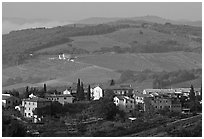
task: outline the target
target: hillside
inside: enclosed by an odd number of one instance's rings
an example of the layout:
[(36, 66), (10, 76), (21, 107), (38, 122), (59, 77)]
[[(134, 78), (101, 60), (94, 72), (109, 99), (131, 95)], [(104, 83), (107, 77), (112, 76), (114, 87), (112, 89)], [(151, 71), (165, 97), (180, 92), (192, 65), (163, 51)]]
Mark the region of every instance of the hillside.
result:
[(149, 53), (129, 54), (119, 54), (109, 53), (98, 55), (92, 55), (88, 56), (80, 57), (76, 60), (78, 61), (99, 66), (116, 70), (127, 70), (138, 71), (142, 71), (146, 69), (149, 69), (153, 71), (164, 71), (162, 70), (169, 71), (173, 71), (181, 69), (187, 69), (202, 68), (202, 62), (201, 55), (199, 54), (187, 52), (173, 52), (169, 53)]
[[(65, 86), (77, 81), (77, 77), (88, 83), (97, 83), (106, 82), (112, 79), (118, 80), (121, 75), (121, 71), (131, 70), (136, 72), (139, 71), (150, 70), (154, 72), (158, 72), (165, 71), (169, 72), (173, 71), (184, 70), (198, 69), (202, 68), (202, 55), (200, 50), (202, 49), (202, 41), (201, 37), (202, 31), (202, 27), (196, 27), (180, 25), (166, 24), (148, 23), (141, 20), (136, 21), (132, 20), (120, 20), (116, 21), (110, 22), (108, 24), (92, 25), (82, 25), (76, 24), (48, 29), (44, 28), (30, 29), (12, 32), (2, 37), (2, 58), (3, 64), (2, 77), (3, 89), (25, 87), (26, 85), (41, 86), (45, 83), (51, 86)], [(74, 62), (64, 60), (59, 60), (58, 55), (62, 53), (71, 55), (75, 57)], [(152, 86), (152, 81), (146, 81), (142, 82), (138, 82), (135, 86), (137, 89), (141, 89), (146, 86)]]
[[(88, 53), (96, 50), (95, 47), (99, 46), (100, 48), (118, 46), (124, 47), (128, 46), (135, 47), (130, 50), (131, 52), (134, 48), (134, 52), (150, 52), (153, 50), (160, 50), (162, 47), (162, 45), (174, 45), (173, 49), (169, 46), (165, 47), (168, 47), (167, 51), (185, 51), (194, 51), (195, 48), (201, 47), (201, 28), (188, 26), (176, 25), (166, 24), (168, 25), (159, 24), (147, 23), (139, 21), (132, 24), (128, 23), (123, 24), (116, 22), (109, 24), (90, 25), (84, 26), (79, 26), (75, 24), (67, 26), (62, 26), (48, 29), (44, 28), (29, 29), (18, 31), (14, 31), (8, 34), (2, 36), (2, 51), (3, 53), (2, 58), (3, 62), (3, 66), (9, 66), (22, 64), (27, 59), (31, 58), (30, 54), (32, 54), (43, 49), (51, 48), (55, 48), (56, 46), (69, 44), (73, 42), (74, 49), (70, 50), (67, 50), (67, 53), (72, 53), (73, 52), (79, 54), (84, 53)], [(61, 51), (56, 51), (56, 53), (61, 53)], [(153, 45), (153, 48), (150, 47)], [(84, 38), (80, 36), (84, 36)], [(98, 43), (94, 43), (97, 41)]]
[[(70, 62), (65, 60), (53, 59), (55, 60), (48, 59), (54, 57), (58, 58), (57, 57), (59, 56), (55, 56), (51, 55), (53, 56), (42, 56), (28, 61), (24, 64), (17, 66), (10, 67), (3, 69), (2, 77), (3, 79), (3, 85), (4, 87), (9, 86), (13, 84), (19, 84), (16, 86), (11, 86), (13, 87), (26, 86), (27, 83), (32, 84), (35, 86), (40, 86), (44, 83), (48, 83), (46, 84), (53, 86), (62, 85), (66, 85), (73, 82), (76, 82), (78, 78), (80, 78), (85, 82), (93, 83), (100, 82), (104, 82), (113, 79), (117, 79), (120, 77), (120, 73), (115, 72), (114, 70), (97, 66), (90, 64), (83, 63), (79, 62)], [(18, 78), (19, 80), (15, 82), (12, 82), (13, 80)]]
[(182, 36), (161, 32), (159, 32), (155, 30), (147, 28), (138, 27), (136, 28), (131, 28), (121, 29), (117, 31), (110, 33), (102, 35), (80, 36), (75, 37), (71, 37), (69, 38), (73, 41), (67, 43), (61, 44), (54, 47), (45, 48), (35, 52), (37, 54), (50, 54), (69, 53), (74, 53), (77, 51), (70, 51), (74, 48), (79, 51), (77, 52), (84, 53), (92, 53), (100, 51), (101, 52), (108, 52), (113, 51), (115, 50), (111, 50), (116, 46), (121, 48), (123, 50), (120, 50), (126, 52), (127, 48), (131, 49), (127, 52), (135, 53), (146, 52), (144, 53), (158, 52), (181, 51), (196, 51), (201, 48), (201, 43)]

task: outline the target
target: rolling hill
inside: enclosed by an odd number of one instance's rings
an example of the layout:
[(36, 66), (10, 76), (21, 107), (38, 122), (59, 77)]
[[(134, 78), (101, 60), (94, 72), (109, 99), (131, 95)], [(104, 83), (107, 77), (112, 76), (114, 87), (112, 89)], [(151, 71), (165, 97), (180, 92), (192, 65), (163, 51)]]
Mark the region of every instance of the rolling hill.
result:
[[(2, 37), (3, 68), (2, 73), (3, 89), (23, 88), (28, 85), (37, 86), (42, 86), (44, 82), (49, 86), (65, 86), (74, 82), (79, 78), (86, 83), (97, 83), (106, 82), (112, 79), (116, 80), (120, 78), (120, 71), (124, 70), (141, 71), (148, 69), (155, 72), (166, 71), (173, 71), (185, 69), (188, 70), (202, 68), (202, 56), (201, 51), (202, 45), (201, 41), (202, 27), (195, 27), (179, 25), (151, 23), (147, 23), (140, 19), (130, 20), (121, 20), (113, 21), (108, 19), (107, 24), (99, 25), (82, 25), (84, 26), (73, 25), (58, 27), (47, 29), (46, 28), (30, 29), (12, 32)], [(57, 59), (59, 53), (72, 54), (76, 57), (73, 62)], [(152, 81), (148, 80), (141, 83), (135, 84), (135, 88), (141, 89), (152, 85)], [(119, 47), (122, 50), (129, 50), (127, 51), (118, 51), (114, 49)], [(166, 51), (158, 51), (161, 49)], [(180, 48), (178, 49), (171, 49), (173, 48)]]
[(121, 20), (125, 20), (142, 21), (156, 23), (163, 24), (167, 22), (174, 24), (180, 24), (185, 25), (196, 26), (201, 27), (202, 25), (202, 21), (196, 21), (180, 20), (171, 20), (156, 16), (148, 15), (146, 16), (135, 17), (125, 18), (114, 18), (98, 17), (93, 17), (81, 20), (76, 22), (76, 23), (85, 24), (100, 24), (112, 22)]

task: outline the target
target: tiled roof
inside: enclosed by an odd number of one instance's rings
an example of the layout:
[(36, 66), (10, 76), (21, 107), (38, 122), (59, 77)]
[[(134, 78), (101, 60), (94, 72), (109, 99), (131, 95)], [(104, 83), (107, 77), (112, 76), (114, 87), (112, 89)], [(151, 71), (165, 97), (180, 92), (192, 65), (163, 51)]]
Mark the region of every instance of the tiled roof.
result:
[(70, 94), (48, 94), (50, 95), (46, 95), (46, 97), (74, 97)]
[(139, 97), (151, 97), (151, 95), (147, 94), (137, 93), (132, 94)]
[(6, 96), (2, 95), (2, 100), (6, 100), (14, 96)]
[(23, 99), (24, 101), (37, 102), (49, 102), (50, 100), (38, 97), (35, 97), (31, 98)]
[(103, 86), (102, 89), (107, 89), (118, 90), (129, 89), (133, 89), (133, 88), (129, 86), (115, 85), (113, 86)]
[(174, 93), (175, 92), (174, 89), (146, 89), (144, 90), (148, 93)]

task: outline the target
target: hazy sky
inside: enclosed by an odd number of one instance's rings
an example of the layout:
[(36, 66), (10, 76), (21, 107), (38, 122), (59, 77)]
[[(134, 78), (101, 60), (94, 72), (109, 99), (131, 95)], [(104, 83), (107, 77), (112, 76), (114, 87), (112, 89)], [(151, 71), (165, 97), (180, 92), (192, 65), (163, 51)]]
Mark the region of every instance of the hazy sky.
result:
[(2, 8), (2, 17), (10, 17), (33, 18), (45, 18), (55, 20), (64, 20), (69, 21), (78, 20), (90, 17), (132, 17), (137, 16), (154, 15), (159, 16), (170, 19), (174, 19), (179, 20), (177, 19), (198, 20), (202, 20), (202, 3), (200, 2), (194, 3), (190, 2), (180, 3), (175, 2), (173, 3), (166, 3), (152, 2), (154, 3), (147, 2), (141, 3), (137, 2), (131, 3), (114, 3), (116, 2), (111, 3), (107, 2), (99, 3), (100, 2), (92, 3), (88, 2), (82, 3), (81, 2), (73, 3), (68, 2), (66, 3), (41, 3), (43, 2), (33, 3), (30, 2), (26, 3), (10, 3), (12, 2), (6, 3), (4, 1)]

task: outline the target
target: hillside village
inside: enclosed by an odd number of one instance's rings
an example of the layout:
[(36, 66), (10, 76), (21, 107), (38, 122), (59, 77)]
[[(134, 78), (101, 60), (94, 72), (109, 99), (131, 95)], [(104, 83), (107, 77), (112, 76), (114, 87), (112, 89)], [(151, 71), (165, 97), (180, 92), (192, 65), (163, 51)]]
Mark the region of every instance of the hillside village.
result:
[[(105, 84), (85, 85), (85, 87), (79, 78), (77, 85), (67, 87), (67, 89), (61, 92), (48, 90), (45, 83), (43, 89), (39, 90), (35, 88), (26, 87), (23, 96), (19, 96), (19, 92), (15, 91), (16, 90), (5, 92), (2, 96), (3, 115), (11, 116), (19, 121), (24, 123), (27, 127), (25, 132), (29, 136), (42, 136), (46, 135), (45, 131), (40, 131), (31, 123), (39, 124), (40, 122), (41, 128), (49, 123), (48, 121), (52, 120), (56, 121), (60, 120), (66, 128), (63, 134), (74, 136), (84, 135), (87, 136), (94, 136), (91, 131), (89, 135), (84, 134), (88, 127), (93, 124), (93, 125), (99, 122), (114, 121), (118, 121), (125, 123), (135, 123), (139, 119), (143, 121), (146, 119), (154, 119), (155, 115), (165, 117), (169, 117), (167, 121), (179, 119), (182, 117), (187, 117), (201, 113), (202, 109), (202, 95), (201, 88), (195, 88), (192, 86), (188, 88), (153, 89), (145, 89), (141, 92), (137, 91), (127, 84), (115, 84), (114, 80), (111, 80), (109, 84)], [(80, 129), (75, 125), (82, 124), (84, 129)]]

